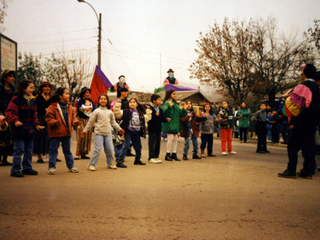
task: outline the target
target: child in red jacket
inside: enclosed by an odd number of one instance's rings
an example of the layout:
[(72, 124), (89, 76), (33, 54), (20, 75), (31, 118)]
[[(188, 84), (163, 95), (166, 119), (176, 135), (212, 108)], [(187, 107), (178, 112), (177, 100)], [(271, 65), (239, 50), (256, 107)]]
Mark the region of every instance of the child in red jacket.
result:
[(49, 168), (48, 172), (50, 175), (54, 175), (56, 171), (56, 162), (58, 153), (58, 149), (61, 141), (67, 167), (71, 173), (78, 173), (78, 169), (74, 166), (74, 162), (72, 154), (70, 150), (71, 146), (71, 139), (73, 126), (77, 126), (80, 122), (76, 118), (76, 114), (73, 108), (69, 103), (69, 99), (70, 97), (68, 89), (60, 87), (55, 92), (51, 98), (47, 101), (52, 104), (48, 107), (45, 119), (48, 125), (49, 136), (50, 140), (49, 155)]

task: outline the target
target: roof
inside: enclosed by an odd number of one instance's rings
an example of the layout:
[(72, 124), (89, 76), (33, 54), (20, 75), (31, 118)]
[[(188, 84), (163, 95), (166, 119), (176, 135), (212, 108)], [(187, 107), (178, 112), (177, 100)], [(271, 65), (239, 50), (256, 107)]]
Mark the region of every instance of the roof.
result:
[[(209, 100), (199, 91), (176, 91), (176, 98), (178, 102), (180, 101), (184, 101), (188, 99), (190, 99), (192, 102), (197, 103), (205, 102), (209, 102)], [(162, 92), (158, 92), (157, 94), (161, 96), (162, 99), (164, 99), (166, 91)]]

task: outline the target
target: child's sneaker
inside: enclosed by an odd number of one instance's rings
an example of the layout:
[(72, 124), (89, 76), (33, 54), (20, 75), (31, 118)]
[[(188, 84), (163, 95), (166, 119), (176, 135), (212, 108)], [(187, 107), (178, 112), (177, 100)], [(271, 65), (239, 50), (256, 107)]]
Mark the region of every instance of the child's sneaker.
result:
[(229, 153), (229, 154), (234, 155), (238, 154), (236, 153), (238, 152), (232, 151), (230, 152)]
[(78, 173), (79, 172), (77, 168), (75, 167), (71, 167), (73, 168), (69, 168), (69, 171), (73, 173)]
[(56, 169), (52, 168), (51, 167), (48, 171), (49, 174), (51, 175), (55, 175)]
[(93, 171), (97, 170), (96, 169), (95, 164), (94, 166), (93, 164), (89, 166), (88, 169), (88, 170)]
[(227, 156), (227, 153), (226, 152), (222, 152), (223, 157), (224, 156)]
[(151, 158), (148, 162), (150, 163), (157, 164), (159, 162), (155, 159)]
[(157, 158), (158, 159), (154, 159), (158, 162), (156, 163), (162, 163), (162, 160), (161, 160)]
[(113, 169), (114, 170), (118, 168), (114, 165), (112, 164), (107, 167), (109, 169)]

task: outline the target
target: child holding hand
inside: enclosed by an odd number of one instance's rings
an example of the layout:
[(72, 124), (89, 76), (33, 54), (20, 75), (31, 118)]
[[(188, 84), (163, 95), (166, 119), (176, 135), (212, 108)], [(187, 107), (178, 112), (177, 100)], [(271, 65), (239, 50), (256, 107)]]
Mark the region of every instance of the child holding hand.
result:
[(118, 169), (113, 163), (114, 162), (113, 147), (112, 132), (111, 134), (112, 127), (119, 131), (122, 136), (125, 133), (123, 129), (119, 126), (115, 119), (114, 113), (110, 110), (110, 105), (108, 96), (105, 94), (101, 94), (98, 99), (99, 104), (98, 105), (99, 108), (94, 111), (91, 115), (87, 124), (84, 130), (81, 134), (81, 137), (85, 137), (87, 132), (93, 127), (94, 123), (96, 123), (95, 128), (95, 139), (94, 141), (95, 147), (88, 166), (90, 171), (95, 171), (102, 147), (103, 145), (106, 156), (107, 160), (107, 165), (108, 169)]

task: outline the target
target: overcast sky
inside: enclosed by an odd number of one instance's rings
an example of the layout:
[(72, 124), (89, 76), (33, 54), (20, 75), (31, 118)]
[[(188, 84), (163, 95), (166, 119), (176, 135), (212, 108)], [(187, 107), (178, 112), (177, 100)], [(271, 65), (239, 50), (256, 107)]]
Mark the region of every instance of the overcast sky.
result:
[[(223, 0), (125, 0), (88, 0), (98, 13), (102, 13), (102, 70), (112, 83), (116, 82), (119, 75), (125, 75), (130, 88), (134, 90), (152, 91), (161, 84), (166, 76), (168, 68), (173, 68), (176, 78), (180, 81), (192, 84), (199, 84), (194, 80), (189, 80), (190, 73), (187, 69), (197, 56), (193, 50), (197, 47), (195, 42), (199, 37), (199, 32), (206, 33), (214, 22), (222, 23), (225, 17), (243, 20), (272, 17), (277, 18), (279, 30), (288, 33), (295, 31), (300, 36), (310, 27), (314, 25), (312, 20), (320, 18), (320, 0), (314, 0)], [(97, 60), (97, 32), (98, 22), (93, 10), (86, 3), (80, 3), (76, 0), (12, 0), (9, 6), (5, 20), (6, 31), (2, 34), (18, 42), (18, 52), (29, 52), (49, 57), (52, 52), (56, 53), (82, 49), (91, 56), (91, 61), (95, 64)], [(112, 41), (112, 46), (108, 40)]]

